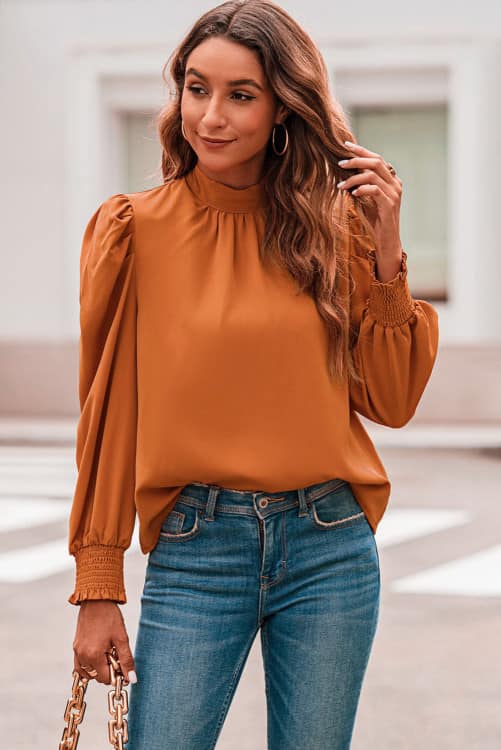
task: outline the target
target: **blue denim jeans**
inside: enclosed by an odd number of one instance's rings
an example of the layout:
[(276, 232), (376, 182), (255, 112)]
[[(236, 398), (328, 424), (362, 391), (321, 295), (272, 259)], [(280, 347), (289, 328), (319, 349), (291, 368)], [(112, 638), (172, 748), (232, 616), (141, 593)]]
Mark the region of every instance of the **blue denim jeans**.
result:
[(374, 534), (347, 481), (338, 478), (298, 489), (280, 492), (241, 491), (196, 482), (185, 486), (173, 509), (164, 520), (157, 546), (149, 553), (135, 651), (137, 683), (129, 685), (129, 739), (126, 750), (210, 750), (214, 749), (256, 634), (260, 631), (266, 691), (268, 750), (349, 750), (359, 699), (378, 620), (380, 596), (379, 556)]

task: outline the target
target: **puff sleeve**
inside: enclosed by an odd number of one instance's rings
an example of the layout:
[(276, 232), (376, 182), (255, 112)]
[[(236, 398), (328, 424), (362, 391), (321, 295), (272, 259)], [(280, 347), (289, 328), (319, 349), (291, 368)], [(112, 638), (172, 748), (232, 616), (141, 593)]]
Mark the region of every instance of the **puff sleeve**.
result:
[(374, 422), (391, 427), (402, 427), (412, 418), (431, 374), (438, 350), (439, 331), (438, 314), (429, 302), (412, 298), (408, 283), (407, 253), (402, 250), (402, 261), (400, 270), (394, 278), (386, 282), (378, 281), (376, 274), (376, 254), (374, 249), (365, 250), (355, 237), (360, 225), (355, 222), (350, 240), (349, 264), (355, 286), (350, 299), (350, 325), (355, 341), (352, 351), (355, 368), (362, 378), (361, 385), (350, 379), (350, 407)]
[(133, 208), (127, 195), (119, 194), (112, 196), (102, 203), (90, 219), (84, 233), (80, 261), (80, 320), (79, 387), (80, 415), (77, 428), (76, 449), (77, 478), (69, 519), (68, 549), (76, 563), (76, 580), (74, 590), (67, 601), (76, 605), (87, 599), (109, 599), (122, 603), (127, 602), (123, 577), (124, 550), (130, 546), (135, 520), (135, 466), (137, 419), (136, 324), (135, 248)]

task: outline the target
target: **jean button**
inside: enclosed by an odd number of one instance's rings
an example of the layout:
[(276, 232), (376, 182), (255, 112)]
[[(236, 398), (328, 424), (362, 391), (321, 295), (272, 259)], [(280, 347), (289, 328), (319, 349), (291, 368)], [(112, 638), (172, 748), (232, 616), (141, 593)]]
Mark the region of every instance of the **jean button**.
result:
[(268, 498), (264, 497), (265, 498), (260, 498), (259, 502), (258, 500), (259, 507), (263, 508), (267, 507), (267, 506), (269, 502)]

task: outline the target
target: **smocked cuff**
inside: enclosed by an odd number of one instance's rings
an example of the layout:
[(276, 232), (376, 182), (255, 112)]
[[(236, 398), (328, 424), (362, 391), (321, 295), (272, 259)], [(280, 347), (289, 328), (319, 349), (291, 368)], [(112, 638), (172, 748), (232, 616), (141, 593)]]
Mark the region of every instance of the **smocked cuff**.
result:
[(82, 546), (75, 554), (76, 568), (76, 581), (74, 591), (68, 599), (69, 603), (77, 605), (83, 600), (107, 599), (122, 603), (127, 603), (123, 574), (124, 549), (116, 546), (98, 545)]
[(376, 274), (376, 254), (374, 250), (369, 250), (367, 254), (370, 264), (372, 278), (368, 303), (368, 311), (379, 324), (386, 326), (400, 326), (407, 322), (414, 314), (416, 306), (408, 285), (407, 253), (402, 250), (402, 260), (400, 270), (394, 278), (386, 282), (378, 281)]

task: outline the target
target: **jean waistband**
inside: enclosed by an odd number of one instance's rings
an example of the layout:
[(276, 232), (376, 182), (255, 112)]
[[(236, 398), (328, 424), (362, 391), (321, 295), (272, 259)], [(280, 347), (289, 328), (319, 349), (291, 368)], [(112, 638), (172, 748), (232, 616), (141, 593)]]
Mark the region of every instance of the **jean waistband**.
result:
[(211, 517), (216, 506), (219, 512), (247, 515), (257, 515), (263, 518), (271, 513), (280, 512), (299, 505), (303, 513), (307, 505), (339, 487), (349, 484), (345, 479), (335, 478), (326, 481), (310, 485), (306, 487), (278, 492), (256, 491), (244, 491), (223, 487), (218, 485), (195, 482), (185, 485), (178, 498), (181, 501), (204, 510)]

